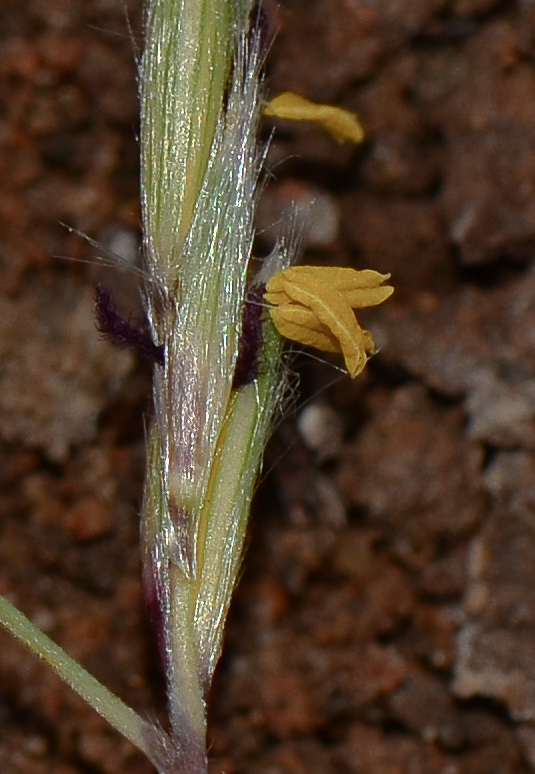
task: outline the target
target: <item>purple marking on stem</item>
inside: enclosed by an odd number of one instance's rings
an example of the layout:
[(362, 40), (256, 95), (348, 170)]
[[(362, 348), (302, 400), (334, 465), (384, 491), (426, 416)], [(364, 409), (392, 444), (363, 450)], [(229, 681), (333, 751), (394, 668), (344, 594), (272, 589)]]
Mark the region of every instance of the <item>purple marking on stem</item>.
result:
[(145, 606), (150, 623), (155, 633), (157, 646), (161, 662), (162, 671), (164, 675), (167, 668), (167, 662), (164, 626), (158, 591), (157, 580), (157, 572), (153, 562), (153, 557), (147, 558), (148, 566), (144, 566), (142, 574), (142, 588)]
[(118, 347), (131, 349), (139, 357), (160, 365), (164, 366), (164, 346), (154, 344), (149, 329), (136, 327), (122, 317), (118, 312), (111, 294), (107, 288), (99, 284), (95, 290), (95, 310), (98, 330)]
[(238, 355), (235, 368), (233, 383), (234, 390), (252, 382), (258, 376), (259, 360), (259, 355), (263, 342), (262, 314), (263, 310), (263, 296), (265, 292), (265, 284), (260, 284), (249, 288), (242, 310), (242, 327), (239, 342)]
[(181, 566), (185, 575), (191, 579), (194, 575), (195, 564), (194, 547), (194, 540), (192, 534), (192, 530), (193, 518), (191, 512), (184, 506), (177, 503), (172, 495), (168, 495), (167, 502), (169, 511), (175, 530), (176, 539), (174, 549), (171, 557), (173, 561)]

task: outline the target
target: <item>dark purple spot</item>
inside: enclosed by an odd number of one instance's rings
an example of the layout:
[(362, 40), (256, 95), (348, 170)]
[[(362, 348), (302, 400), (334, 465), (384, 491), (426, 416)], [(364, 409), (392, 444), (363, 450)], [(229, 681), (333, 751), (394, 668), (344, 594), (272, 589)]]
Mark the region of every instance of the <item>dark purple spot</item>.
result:
[(175, 527), (175, 540), (171, 555), (173, 562), (179, 564), (187, 577), (192, 578), (194, 575), (195, 566), (194, 543), (192, 532), (193, 516), (186, 506), (178, 504), (172, 496), (168, 494), (167, 501), (168, 507), (172, 522)]
[(164, 366), (164, 347), (154, 343), (148, 329), (135, 326), (121, 316), (117, 310), (111, 294), (105, 287), (99, 284), (95, 291), (95, 310), (98, 330), (118, 347), (131, 349), (139, 357)]
[(265, 291), (265, 284), (260, 284), (249, 288), (242, 311), (242, 326), (239, 343), (238, 354), (234, 375), (233, 384), (234, 389), (244, 386), (254, 381), (258, 374), (260, 350), (263, 342), (262, 316), (263, 308), (263, 298)]
[(155, 633), (157, 646), (163, 672), (165, 673), (167, 665), (166, 647), (164, 625), (158, 590), (157, 574), (152, 557), (147, 557), (147, 564), (143, 566), (142, 581), (142, 586), (144, 601), (149, 621)]
[(261, 2), (256, 2), (253, 7), (250, 13), (250, 17), (251, 32), (258, 37), (260, 49), (260, 52), (265, 53), (271, 42), (270, 37), (270, 30), (266, 11), (264, 9)]

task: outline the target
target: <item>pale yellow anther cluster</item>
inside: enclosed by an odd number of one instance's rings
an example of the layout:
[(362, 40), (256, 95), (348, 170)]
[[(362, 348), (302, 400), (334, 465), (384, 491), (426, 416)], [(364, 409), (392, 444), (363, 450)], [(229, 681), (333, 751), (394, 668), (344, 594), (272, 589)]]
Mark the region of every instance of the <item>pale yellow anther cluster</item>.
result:
[(353, 310), (380, 304), (392, 294), (394, 287), (382, 284), (391, 276), (371, 270), (357, 270), (339, 267), (292, 266), (275, 274), (266, 284), (265, 300), (271, 305), (269, 310), (274, 324), (281, 335), (305, 345), (325, 351), (343, 353), (349, 375), (355, 378), (363, 369), (369, 356), (374, 350), (374, 343), (371, 334), (359, 325)]

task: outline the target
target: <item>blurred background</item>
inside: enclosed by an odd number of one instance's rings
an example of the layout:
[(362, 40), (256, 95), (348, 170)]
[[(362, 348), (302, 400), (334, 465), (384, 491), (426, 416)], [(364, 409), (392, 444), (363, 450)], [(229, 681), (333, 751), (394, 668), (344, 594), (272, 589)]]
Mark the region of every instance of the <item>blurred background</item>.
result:
[[(299, 351), (288, 352), (292, 389), (268, 450), (251, 522), (249, 546), (212, 695), (210, 737), (212, 774), (528, 774), (535, 769), (535, 4), (530, 0), (268, 0), (263, 4), (272, 41), (265, 70), (268, 94), (288, 90), (358, 112), (368, 137), (360, 148), (339, 146), (312, 126), (278, 122), (269, 150), (258, 220), (257, 255), (267, 255), (294, 201), (303, 208), (303, 261), (389, 271), (397, 292), (387, 303), (362, 315), (380, 350), (357, 381), (342, 375), (340, 358)], [(150, 410), (150, 369), (97, 332), (93, 309), (94, 285), (104, 281), (126, 318), (144, 320), (135, 273), (104, 266), (109, 250), (135, 265), (140, 246), (138, 175), (136, 63), (142, 44), (142, 4), (136, 0), (3, 0), (0, 9), (0, 590), (135, 709), (164, 717), (163, 684), (139, 586), (138, 519), (144, 472), (144, 426)], [(5, 774), (149, 774), (151, 766), (18, 644), (0, 631), (0, 763)], [(260, 140), (267, 143), (275, 124), (264, 122)], [(101, 245), (97, 248), (62, 224), (82, 232)]]

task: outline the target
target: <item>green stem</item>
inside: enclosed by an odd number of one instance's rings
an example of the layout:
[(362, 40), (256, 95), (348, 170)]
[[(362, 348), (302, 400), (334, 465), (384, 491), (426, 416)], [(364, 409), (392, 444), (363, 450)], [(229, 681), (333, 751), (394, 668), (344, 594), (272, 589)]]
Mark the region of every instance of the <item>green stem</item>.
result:
[(166, 738), (151, 724), (142, 718), (88, 672), (5, 598), (0, 594), (0, 623), (14, 636), (49, 666), (82, 698), (116, 729), (146, 755), (158, 768)]

